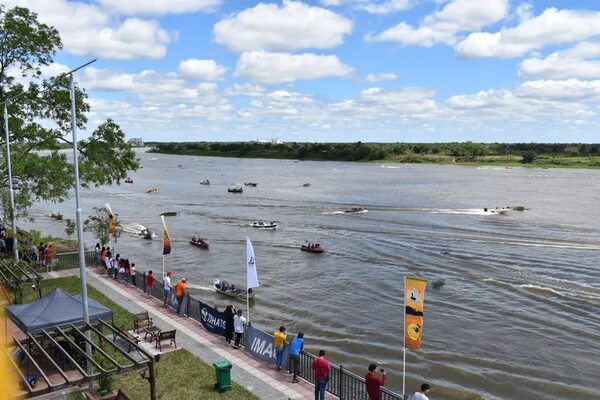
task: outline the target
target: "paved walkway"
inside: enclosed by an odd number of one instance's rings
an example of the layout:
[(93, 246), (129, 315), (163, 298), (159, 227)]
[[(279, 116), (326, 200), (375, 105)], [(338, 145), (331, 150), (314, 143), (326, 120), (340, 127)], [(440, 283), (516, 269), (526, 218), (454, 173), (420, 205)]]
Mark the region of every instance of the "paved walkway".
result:
[[(273, 366), (253, 358), (242, 349), (236, 350), (226, 345), (224, 339), (205, 330), (198, 321), (191, 318), (177, 316), (173, 310), (163, 308), (162, 301), (149, 297), (134, 287), (121, 284), (103, 274), (96, 273), (93, 268), (88, 268), (87, 283), (102, 292), (119, 305), (133, 313), (147, 310), (157, 324), (165, 329), (177, 329), (177, 345), (188, 350), (209, 364), (224, 358), (228, 359), (233, 365), (232, 378), (235, 382), (243, 386), (260, 398), (267, 400), (308, 399), (314, 398), (314, 386), (310, 383), (301, 379), (299, 383), (291, 383), (291, 376), (283, 371), (276, 371)], [(47, 278), (78, 275), (79, 270), (66, 270), (44, 274)], [(328, 393), (325, 399), (338, 399)]]

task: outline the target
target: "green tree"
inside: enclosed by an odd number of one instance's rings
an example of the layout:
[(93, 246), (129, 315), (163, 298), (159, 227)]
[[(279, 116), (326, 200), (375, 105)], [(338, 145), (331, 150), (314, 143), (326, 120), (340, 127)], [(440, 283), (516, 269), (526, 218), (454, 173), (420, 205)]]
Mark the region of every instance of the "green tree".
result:
[(525, 151), (522, 155), (522, 160), (519, 162), (524, 163), (531, 163), (536, 159), (537, 155), (534, 151)]
[(65, 232), (66, 233), (68, 238), (71, 238), (75, 232), (76, 228), (76, 226), (75, 222), (71, 219), (67, 219), (66, 221)]
[[(63, 46), (58, 32), (55, 28), (39, 22), (36, 14), (24, 7), (15, 7), (8, 10), (0, 5), (0, 102), (13, 98), (8, 104), (12, 169), (15, 194), (16, 212), (21, 216), (26, 216), (28, 208), (36, 201), (63, 201), (68, 195), (73, 186), (73, 166), (67, 159), (68, 152), (60, 151), (61, 144), (68, 143), (71, 132), (69, 82), (66, 77), (41, 79), (41, 67), (52, 64), (55, 52)], [(124, 142), (124, 134), (116, 123), (109, 120), (96, 128), (88, 138), (78, 143), (80, 176), (83, 187), (117, 184), (128, 175), (128, 171), (138, 169), (138, 162), (132, 149)], [(77, 86), (75, 92), (77, 117), (76, 124), (79, 129), (85, 129), (87, 122), (86, 114), (90, 109), (85, 91)], [(0, 194), (6, 220), (7, 216), (7, 181), (3, 180), (0, 187)], [(29, 83), (23, 84), (18, 82), (13, 74), (17, 74)], [(0, 168), (5, 169), (5, 154), (1, 155)], [(0, 124), (3, 133), (5, 128), (3, 118)], [(6, 151), (3, 144), (0, 151)]]
[(91, 232), (101, 245), (104, 246), (109, 243), (111, 238), (116, 242), (122, 231), (120, 222), (118, 218), (118, 214), (113, 215), (116, 228), (116, 232), (110, 235), (108, 223), (110, 214), (106, 207), (93, 207), (93, 214), (88, 216), (88, 220), (84, 221), (84, 230)]

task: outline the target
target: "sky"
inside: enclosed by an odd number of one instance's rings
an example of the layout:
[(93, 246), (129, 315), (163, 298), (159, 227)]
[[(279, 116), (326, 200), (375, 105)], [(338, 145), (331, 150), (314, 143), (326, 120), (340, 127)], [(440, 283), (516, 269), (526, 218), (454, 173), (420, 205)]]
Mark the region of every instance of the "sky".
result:
[(58, 28), (64, 47), (55, 55), (55, 64), (44, 68), (44, 76), (55, 75), (97, 57), (98, 61), (76, 75), (77, 83), (88, 91), (90, 106), (88, 132), (108, 118), (115, 120), (129, 137), (141, 137), (147, 141), (216, 141), (280, 139), (284, 141), (339, 142), (439, 142), (457, 141), (498, 142), (600, 142), (600, 0), (316, 0), (312, 1), (190, 0), (0, 0), (6, 7), (25, 6), (38, 13), (39, 20)]

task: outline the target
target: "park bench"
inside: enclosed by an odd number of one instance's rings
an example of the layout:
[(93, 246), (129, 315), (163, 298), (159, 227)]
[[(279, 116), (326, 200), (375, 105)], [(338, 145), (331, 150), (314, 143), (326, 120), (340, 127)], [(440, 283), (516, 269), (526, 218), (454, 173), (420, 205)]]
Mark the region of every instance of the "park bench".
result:
[(153, 325), (152, 318), (150, 318), (148, 313), (149, 312), (145, 311), (144, 312), (135, 314), (133, 315), (134, 323), (134, 329), (139, 335), (139, 330)]
[(121, 327), (117, 326), (113, 324), (113, 328), (116, 330), (113, 334), (113, 342), (116, 341), (116, 337), (120, 334), (125, 337), (129, 340), (128, 345), (128, 350), (126, 351), (130, 352), (132, 344), (130, 343), (131, 342), (137, 344), (140, 342), (140, 338), (127, 330)]
[(155, 347), (158, 347), (161, 352), (162, 350), (161, 342), (164, 340), (170, 340), (170, 344), (174, 344), (176, 349), (177, 348), (176, 341), (176, 330), (171, 330), (169, 331), (162, 331), (158, 333), (155, 337), (156, 343)]

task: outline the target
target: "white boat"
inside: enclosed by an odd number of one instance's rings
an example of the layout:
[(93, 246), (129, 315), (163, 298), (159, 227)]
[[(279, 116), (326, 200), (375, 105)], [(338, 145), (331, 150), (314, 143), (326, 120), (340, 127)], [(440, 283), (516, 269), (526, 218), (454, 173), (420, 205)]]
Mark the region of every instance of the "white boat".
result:
[(268, 222), (260, 221), (256, 221), (252, 223), (252, 227), (254, 228), (261, 229), (275, 229), (277, 226), (277, 224), (273, 221)]
[(500, 215), (508, 215), (509, 213), (509, 209), (505, 208), (500, 208), (496, 207), (498, 208), (492, 209), (484, 208), (484, 212), (486, 213)]
[(243, 192), (243, 188), (240, 186), (233, 186), (228, 188), (228, 192), (233, 193), (241, 193)]
[(199, 183), (202, 185), (210, 185), (210, 181), (207, 179), (204, 180)]

